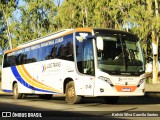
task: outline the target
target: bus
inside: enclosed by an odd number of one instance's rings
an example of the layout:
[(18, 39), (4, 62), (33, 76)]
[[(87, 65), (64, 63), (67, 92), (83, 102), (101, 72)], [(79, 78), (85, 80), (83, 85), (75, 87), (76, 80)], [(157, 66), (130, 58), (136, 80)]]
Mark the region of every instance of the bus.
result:
[(145, 66), (143, 54), (140, 42), (137, 36), (128, 32), (110, 29), (100, 28), (78, 28), (74, 29), (65, 29), (54, 33), (28, 42), (20, 45), (16, 48), (9, 50), (5, 52), (3, 57), (2, 80), (2, 90), (5, 92), (13, 92), (13, 99), (22, 99), (24, 95), (31, 94), (35, 94), (44, 99), (51, 99), (54, 95), (52, 94), (63, 94), (66, 96), (65, 100), (70, 104), (80, 103), (83, 97), (99, 97), (103, 98), (105, 102), (113, 104), (117, 102), (120, 96), (143, 96), (145, 91), (144, 87), (145, 83)]

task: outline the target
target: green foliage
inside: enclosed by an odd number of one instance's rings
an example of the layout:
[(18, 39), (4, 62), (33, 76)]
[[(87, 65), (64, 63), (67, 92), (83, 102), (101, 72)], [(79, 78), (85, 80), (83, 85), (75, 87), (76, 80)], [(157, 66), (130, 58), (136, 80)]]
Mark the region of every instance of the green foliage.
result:
[(1, 50), (5, 49), (5, 43), (8, 38), (9, 40), (10, 35), (9, 37), (9, 31), (10, 33), (8, 23), (10, 18), (11, 18), (13, 12), (16, 8), (18, 4), (18, 1), (20, 0), (1, 0), (0, 3), (0, 47), (3, 49)]
[(54, 4), (53, 0), (46, 0), (45, 2), (42, 0), (37, 0), (31, 1), (25, 0), (25, 5), (22, 5), (17, 8), (19, 9), (21, 15), (19, 19), (13, 18), (11, 22), (10, 28), (13, 34), (12, 38), (12, 42), (13, 40), (15, 44), (14, 47), (15, 47), (19, 44), (32, 40), (45, 35), (48, 34), (49, 34), (55, 31), (55, 24), (54, 20), (53, 20), (56, 14), (56, 8)]

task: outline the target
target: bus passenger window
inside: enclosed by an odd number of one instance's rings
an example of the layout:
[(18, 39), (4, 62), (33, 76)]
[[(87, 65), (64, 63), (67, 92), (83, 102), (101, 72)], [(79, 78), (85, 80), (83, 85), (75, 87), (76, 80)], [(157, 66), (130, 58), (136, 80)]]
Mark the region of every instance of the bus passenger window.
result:
[(66, 47), (62, 44), (61, 44), (58, 51), (58, 57), (61, 59), (65, 59), (66, 53)]
[(51, 59), (56, 58), (57, 49), (57, 45), (54, 45), (54, 46), (51, 51), (51, 58), (53, 58)]
[(71, 41), (70, 40), (67, 44), (67, 60), (73, 61), (73, 45)]

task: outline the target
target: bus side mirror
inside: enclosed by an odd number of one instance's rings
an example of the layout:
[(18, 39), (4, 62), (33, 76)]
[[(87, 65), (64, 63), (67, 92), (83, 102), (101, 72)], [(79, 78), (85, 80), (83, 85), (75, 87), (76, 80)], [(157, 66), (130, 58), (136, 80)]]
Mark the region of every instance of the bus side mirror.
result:
[(97, 37), (96, 40), (96, 42), (98, 50), (103, 50), (103, 41), (102, 37)]

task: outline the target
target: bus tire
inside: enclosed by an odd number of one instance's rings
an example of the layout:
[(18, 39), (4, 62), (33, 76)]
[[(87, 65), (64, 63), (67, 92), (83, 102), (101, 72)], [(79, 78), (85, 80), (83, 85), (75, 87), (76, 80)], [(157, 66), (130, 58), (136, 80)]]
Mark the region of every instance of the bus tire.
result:
[(21, 99), (23, 94), (21, 93), (19, 93), (18, 88), (18, 84), (16, 82), (13, 87), (13, 98), (16, 99)]
[(105, 102), (106, 103), (110, 104), (114, 104), (118, 102), (119, 98), (119, 96), (108, 96), (103, 98)]
[(47, 100), (52, 99), (52, 96), (54, 95), (50, 94), (42, 94), (38, 96), (40, 97), (38, 98), (43, 99), (49, 99)]
[(75, 92), (75, 86), (73, 81), (71, 81), (67, 83), (66, 88), (66, 92), (65, 90), (66, 96), (66, 100), (69, 104), (73, 104), (80, 103), (81, 99), (81, 96), (77, 96)]

